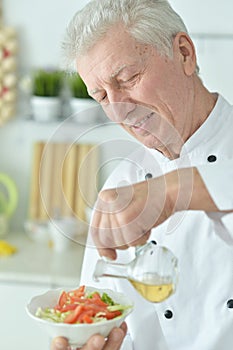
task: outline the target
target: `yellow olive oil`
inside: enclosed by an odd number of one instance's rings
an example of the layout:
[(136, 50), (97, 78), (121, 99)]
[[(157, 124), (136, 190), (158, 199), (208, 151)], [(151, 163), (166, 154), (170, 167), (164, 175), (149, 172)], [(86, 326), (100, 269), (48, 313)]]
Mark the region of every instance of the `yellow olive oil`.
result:
[(146, 299), (151, 302), (158, 303), (163, 301), (169, 297), (174, 291), (174, 284), (170, 281), (169, 281), (165, 278), (159, 278), (158, 280), (158, 275), (153, 276), (153, 275), (148, 276), (148, 274), (147, 274), (143, 276), (142, 276), (138, 279), (129, 279), (129, 280), (136, 290)]

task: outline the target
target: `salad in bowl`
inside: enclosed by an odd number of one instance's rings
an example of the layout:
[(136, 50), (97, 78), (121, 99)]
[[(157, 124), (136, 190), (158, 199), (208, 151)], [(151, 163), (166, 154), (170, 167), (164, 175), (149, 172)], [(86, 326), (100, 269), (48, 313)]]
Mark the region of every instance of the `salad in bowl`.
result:
[(26, 307), (27, 314), (46, 330), (51, 337), (55, 337), (59, 336), (66, 337), (69, 341), (70, 345), (80, 347), (84, 345), (91, 336), (98, 333), (106, 337), (114, 327), (118, 327), (133, 310), (132, 302), (123, 294), (118, 292), (106, 289), (106, 290), (84, 285), (71, 290), (59, 289), (50, 290), (43, 294), (33, 297)]

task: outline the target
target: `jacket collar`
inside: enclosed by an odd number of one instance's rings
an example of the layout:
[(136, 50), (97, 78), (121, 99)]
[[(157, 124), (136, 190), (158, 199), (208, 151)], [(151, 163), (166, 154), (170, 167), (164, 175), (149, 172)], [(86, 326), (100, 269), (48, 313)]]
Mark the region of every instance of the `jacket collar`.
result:
[(232, 113), (232, 108), (230, 104), (220, 95), (218, 95), (218, 98), (214, 107), (207, 119), (205, 121), (197, 130), (186, 142), (183, 146), (181, 152), (180, 157), (182, 157), (186, 154), (190, 154), (191, 152), (199, 150), (204, 149), (209, 142), (214, 140), (218, 138), (219, 132), (224, 128), (224, 124), (223, 119), (227, 114)]

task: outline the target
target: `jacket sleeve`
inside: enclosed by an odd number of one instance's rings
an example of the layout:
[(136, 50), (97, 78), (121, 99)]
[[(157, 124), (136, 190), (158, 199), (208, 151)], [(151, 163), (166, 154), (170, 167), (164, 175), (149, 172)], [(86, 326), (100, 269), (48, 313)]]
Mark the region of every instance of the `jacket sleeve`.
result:
[(202, 165), (197, 167), (200, 174), (212, 198), (217, 206), (221, 210), (233, 210), (233, 159), (228, 161), (218, 162), (214, 163), (210, 163), (206, 165)]
[[(233, 160), (228, 160), (230, 161), (226, 161), (199, 166), (197, 167), (200, 174), (209, 192), (217, 207), (222, 211), (229, 211), (233, 210)], [(218, 212), (216, 213), (208, 213), (209, 218), (213, 220), (215, 231), (227, 244), (233, 245), (233, 212), (225, 213)]]

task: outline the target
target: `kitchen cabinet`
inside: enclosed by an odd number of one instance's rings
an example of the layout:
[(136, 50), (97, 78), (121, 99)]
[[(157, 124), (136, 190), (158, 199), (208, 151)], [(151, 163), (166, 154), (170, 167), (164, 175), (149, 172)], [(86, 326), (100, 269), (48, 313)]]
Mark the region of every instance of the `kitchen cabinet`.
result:
[(11, 233), (4, 238), (17, 248), (17, 252), (13, 255), (6, 257), (0, 257), (0, 349), (6, 350), (23, 349), (44, 350), (49, 349), (50, 340), (48, 336), (27, 314), (25, 310), (25, 306), (33, 296), (40, 294), (51, 288), (66, 287), (74, 287), (79, 285), (80, 274), (84, 250), (84, 246), (76, 243), (65, 251), (57, 253), (52, 250), (47, 244), (35, 242), (30, 239), (23, 233)]

